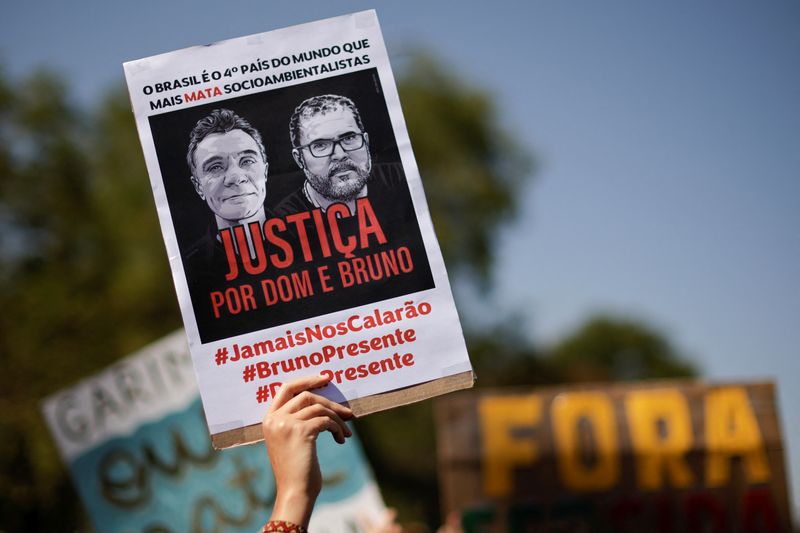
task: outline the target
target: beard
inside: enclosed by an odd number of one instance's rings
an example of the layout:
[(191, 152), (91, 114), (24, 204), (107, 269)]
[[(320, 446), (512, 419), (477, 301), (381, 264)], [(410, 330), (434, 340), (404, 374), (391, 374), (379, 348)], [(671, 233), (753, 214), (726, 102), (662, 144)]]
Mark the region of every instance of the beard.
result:
[[(347, 159), (330, 164), (326, 177), (305, 170), (305, 174), (312, 187), (319, 193), (330, 200), (341, 201), (347, 201), (355, 199), (368, 181), (371, 169), (371, 160), (361, 167), (351, 160)], [(356, 176), (351, 175), (345, 180), (340, 179), (334, 175), (344, 171), (352, 171)]]

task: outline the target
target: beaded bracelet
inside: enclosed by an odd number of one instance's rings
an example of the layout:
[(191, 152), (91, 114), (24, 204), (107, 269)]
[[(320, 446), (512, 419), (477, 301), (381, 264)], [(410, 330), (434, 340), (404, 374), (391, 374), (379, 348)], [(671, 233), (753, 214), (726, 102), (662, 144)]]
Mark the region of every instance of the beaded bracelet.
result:
[(291, 522), (278, 520), (271, 520), (262, 527), (261, 533), (268, 533), (272, 532), (283, 533), (308, 533), (307, 529), (300, 525)]

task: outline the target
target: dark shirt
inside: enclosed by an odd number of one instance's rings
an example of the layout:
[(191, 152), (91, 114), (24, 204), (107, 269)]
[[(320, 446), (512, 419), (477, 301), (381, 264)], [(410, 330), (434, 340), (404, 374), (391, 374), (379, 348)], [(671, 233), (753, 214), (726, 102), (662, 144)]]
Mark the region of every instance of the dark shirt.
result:
[[(368, 196), (375, 209), (377, 205), (382, 205), (389, 201), (393, 194), (397, 189), (406, 185), (405, 175), (400, 163), (383, 163), (373, 165), (367, 185)], [(311, 211), (317, 207), (309, 200), (304, 191), (305, 182), (303, 186), (286, 197), (275, 207), (275, 214), (281, 216), (287, 215), (302, 211)]]

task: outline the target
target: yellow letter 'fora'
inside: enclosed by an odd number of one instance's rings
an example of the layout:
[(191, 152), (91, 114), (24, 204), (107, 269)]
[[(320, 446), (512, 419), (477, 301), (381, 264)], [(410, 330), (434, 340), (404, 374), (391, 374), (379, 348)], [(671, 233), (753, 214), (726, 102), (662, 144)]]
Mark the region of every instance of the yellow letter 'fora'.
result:
[(708, 457), (706, 467), (706, 483), (710, 488), (725, 485), (730, 480), (730, 459), (735, 456), (741, 457), (747, 482), (752, 484), (766, 482), (771, 476), (758, 423), (750, 404), (747, 391), (740, 387), (727, 387), (709, 391), (705, 400), (705, 434)]
[(541, 420), (542, 408), (541, 396), (533, 395), (510, 396), (481, 398), (478, 403), (483, 459), (483, 479), (484, 491), (487, 496), (501, 498), (510, 495), (513, 489), (513, 472), (515, 467), (532, 465), (537, 458), (538, 450), (529, 433)]
[(632, 391), (628, 394), (625, 401), (629, 430), (637, 463), (636, 474), (639, 487), (644, 490), (657, 490), (662, 488), (665, 475), (670, 481), (671, 486), (677, 488), (686, 488), (692, 484), (692, 474), (684, 458), (692, 443), (692, 428), (688, 404), (683, 394), (674, 389)]
[[(554, 399), (552, 406), (552, 416), (560, 474), (565, 487), (575, 490), (604, 490), (610, 488), (617, 482), (619, 475), (619, 461), (615, 419), (613, 406), (607, 395), (599, 392), (562, 393)], [(581, 433), (590, 435), (595, 446), (587, 446), (588, 442), (581, 443)], [(586, 461), (587, 452), (592, 452), (593, 460)], [(581, 432), (581, 423), (588, 431)]]

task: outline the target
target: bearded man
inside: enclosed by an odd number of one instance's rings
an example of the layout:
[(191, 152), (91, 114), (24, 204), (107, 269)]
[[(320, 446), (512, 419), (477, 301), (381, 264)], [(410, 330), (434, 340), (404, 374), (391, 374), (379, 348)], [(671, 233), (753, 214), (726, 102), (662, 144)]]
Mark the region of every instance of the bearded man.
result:
[(373, 168), (369, 147), (369, 137), (363, 126), (360, 114), (353, 101), (346, 97), (335, 95), (320, 95), (305, 100), (296, 108), (290, 120), (290, 135), (293, 147), (292, 154), (295, 161), (305, 175), (305, 181), (301, 189), (285, 198), (275, 209), (276, 214), (282, 215), (319, 208), (325, 211), (333, 203), (344, 203), (355, 214), (356, 199), (367, 196)]

